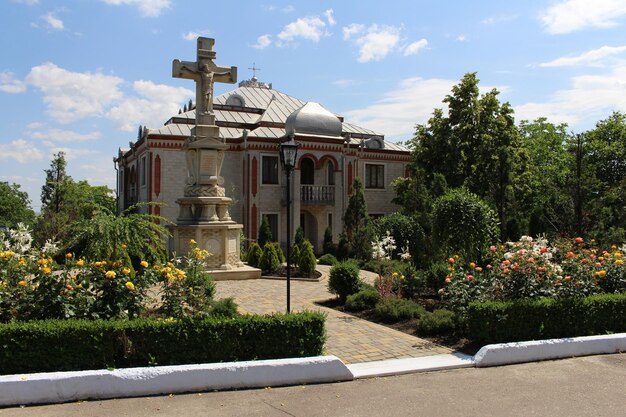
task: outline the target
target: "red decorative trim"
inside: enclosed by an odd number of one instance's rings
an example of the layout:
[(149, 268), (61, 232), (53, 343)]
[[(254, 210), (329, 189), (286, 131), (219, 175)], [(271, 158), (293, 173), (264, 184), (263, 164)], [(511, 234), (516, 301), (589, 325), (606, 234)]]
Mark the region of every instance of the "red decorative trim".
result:
[(250, 234), (252, 239), (255, 240), (257, 239), (257, 209), (256, 204), (253, 204), (251, 211), (251, 227)]
[(348, 165), (348, 195), (350, 195), (352, 194), (353, 174), (352, 166), (352, 162), (349, 162)]
[(252, 193), (253, 197), (256, 197), (257, 192), (258, 176), (258, 164), (256, 156), (252, 158), (252, 170), (251, 174), (252, 180)]
[(161, 183), (161, 160), (160, 155), (157, 155), (154, 161), (154, 190), (156, 197), (158, 197), (160, 193)]
[[(155, 206), (154, 207), (154, 215), (156, 216), (160, 216), (161, 214), (161, 207), (157, 205)], [(159, 219), (155, 219), (155, 223), (158, 224), (160, 224), (160, 220)]]
[(329, 160), (333, 164), (334, 168), (335, 171), (339, 171), (339, 165), (337, 160), (334, 156), (327, 154), (326, 154), (319, 159), (318, 164), (315, 169), (321, 169), (325, 161)]
[(299, 158), (296, 165), (295, 169), (299, 170), (301, 166), (303, 159), (309, 158), (313, 160), (314, 164), (316, 169), (318, 169), (318, 160), (316, 156), (310, 153), (306, 153), (300, 157)]

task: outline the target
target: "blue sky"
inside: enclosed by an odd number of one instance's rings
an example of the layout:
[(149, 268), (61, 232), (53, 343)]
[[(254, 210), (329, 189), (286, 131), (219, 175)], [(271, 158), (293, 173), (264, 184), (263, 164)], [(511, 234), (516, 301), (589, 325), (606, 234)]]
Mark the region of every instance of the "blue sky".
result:
[[(3, 112), (0, 127), (0, 181), (19, 182), (38, 210), (40, 190), (51, 155), (61, 149), (68, 154), (68, 172), (77, 180), (114, 187), (115, 177), (112, 158), (135, 137), (139, 124), (157, 128), (194, 95), (192, 81), (171, 78), (172, 59), (195, 60), (195, 38), (200, 35), (216, 38), (217, 64), (239, 66), (239, 80), (251, 78), (253, 63), (261, 69), (256, 76), (280, 91), (304, 100), (319, 102), (348, 121), (385, 133), (390, 141), (411, 138), (415, 123), (425, 123), (435, 107), (466, 72), (477, 72), (483, 88), (499, 88), (502, 100), (513, 104), (517, 121), (545, 116), (554, 123), (566, 122), (574, 133), (586, 130), (615, 110), (626, 111), (626, 0), (462, 1), (264, 1), (212, 2), (197, 0), (1, 0), (0, 19), (3, 34), (0, 38), (0, 105)], [(218, 95), (234, 87), (230, 85), (217, 85)]]

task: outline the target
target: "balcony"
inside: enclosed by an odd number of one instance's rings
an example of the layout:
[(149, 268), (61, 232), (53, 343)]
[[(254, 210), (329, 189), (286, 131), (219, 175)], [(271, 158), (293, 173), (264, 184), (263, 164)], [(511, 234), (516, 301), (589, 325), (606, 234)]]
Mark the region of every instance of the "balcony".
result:
[(302, 204), (334, 204), (335, 198), (335, 186), (321, 185), (302, 185), (300, 190), (301, 200)]

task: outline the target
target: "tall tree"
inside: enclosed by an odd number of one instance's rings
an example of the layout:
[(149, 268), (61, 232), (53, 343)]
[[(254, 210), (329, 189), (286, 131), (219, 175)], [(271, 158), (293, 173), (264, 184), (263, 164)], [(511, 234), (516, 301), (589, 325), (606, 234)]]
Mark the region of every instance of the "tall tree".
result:
[(55, 213), (60, 213), (67, 187), (67, 183), (71, 181), (71, 177), (68, 176), (66, 172), (66, 166), (67, 164), (64, 152), (59, 152), (54, 154), (50, 165), (50, 169), (46, 170), (46, 180), (42, 188), (41, 198), (42, 206), (42, 212), (47, 211), (51, 211)]
[(18, 223), (23, 223), (28, 226), (32, 226), (35, 219), (35, 214), (30, 205), (30, 201), (27, 193), (20, 190), (20, 184), (10, 184), (7, 182), (0, 182), (0, 226), (4, 226), (10, 228), (15, 228)]
[(373, 236), (371, 226), (371, 221), (369, 216), (365, 199), (363, 185), (360, 178), (358, 177), (353, 180), (353, 192), (349, 199), (347, 207), (343, 217), (345, 234), (350, 247), (350, 252), (355, 258), (365, 260), (371, 258), (371, 243)]

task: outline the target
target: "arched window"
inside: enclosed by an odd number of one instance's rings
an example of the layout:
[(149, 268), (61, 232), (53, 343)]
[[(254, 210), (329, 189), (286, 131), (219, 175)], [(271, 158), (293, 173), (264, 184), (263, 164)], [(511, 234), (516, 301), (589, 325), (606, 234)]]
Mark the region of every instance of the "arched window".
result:
[(315, 165), (312, 159), (308, 158), (304, 158), (301, 162), (300, 166), (301, 176), (300, 182), (304, 185), (310, 185), (314, 184), (314, 173)]
[(327, 181), (327, 185), (335, 185), (334, 171), (334, 167), (333, 162), (329, 161), (326, 163)]

